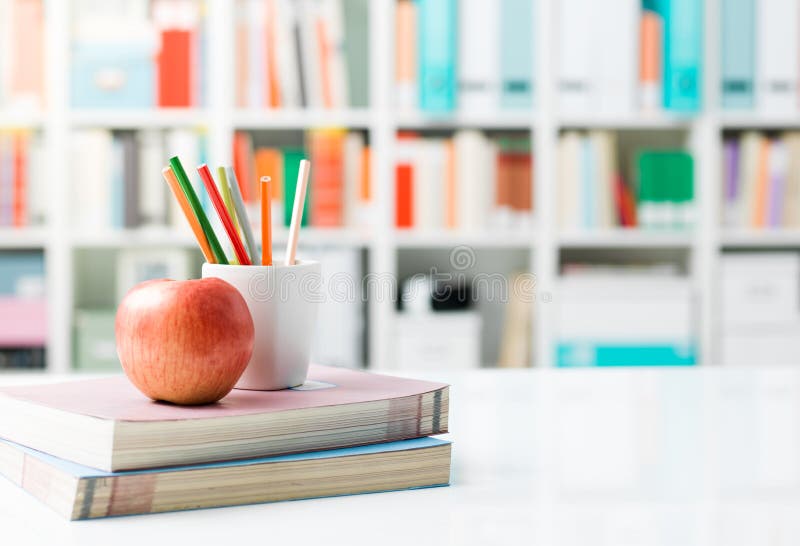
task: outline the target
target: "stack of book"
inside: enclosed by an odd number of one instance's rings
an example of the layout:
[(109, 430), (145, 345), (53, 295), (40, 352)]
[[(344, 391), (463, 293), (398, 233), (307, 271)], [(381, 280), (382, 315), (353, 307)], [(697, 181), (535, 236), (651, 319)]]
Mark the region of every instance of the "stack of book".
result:
[(692, 0), (617, 0), (602, 2), (587, 0), (565, 0), (558, 3), (558, 91), (561, 110), (567, 114), (629, 114), (640, 110), (651, 111), (662, 109), (671, 111), (696, 112), (701, 108), (703, 41), (703, 2)]
[(474, 130), (460, 130), (451, 139), (426, 137), (422, 138), (417, 133), (403, 132), (398, 135), (395, 175), (396, 193), (396, 227), (430, 230), (445, 229), (478, 230), (489, 227), (501, 229), (523, 228), (532, 222), (533, 169), (530, 140), (527, 135), (513, 134), (489, 138), (484, 133)]
[(763, 2), (752, 0), (722, 0), (721, 5), (721, 76), (722, 106), (728, 109), (754, 109), (764, 112), (783, 113), (796, 112), (800, 103), (800, 6), (795, 0), (782, 0)]
[[(87, 129), (74, 132), (71, 139), (72, 149), (71, 159), (72, 181), (80, 185), (81, 191), (74, 191), (73, 216), (74, 225), (81, 230), (170, 226), (180, 230), (188, 227), (177, 204), (168, 199), (168, 189), (159, 173), (168, 154), (179, 154), (195, 164), (206, 162), (206, 150), (205, 135), (189, 129), (129, 131), (112, 131), (104, 129)], [(211, 204), (204, 202), (206, 208)]]
[(493, 113), (500, 109), (532, 108), (534, 95), (533, 0), (506, 0), (491, 2), (480, 0), (399, 0), (396, 7), (396, 72), (395, 79), (397, 104), (400, 108), (442, 113), (457, 110), (472, 113)]
[(261, 108), (329, 108), (366, 107), (368, 87), (368, 0), (239, 0), (236, 5), (236, 102), (238, 107)]
[(305, 137), (305, 146), (289, 146), (279, 147), (257, 144), (258, 138), (246, 132), (237, 132), (234, 139), (233, 159), (245, 204), (257, 204), (259, 193), (257, 182), (266, 174), (272, 178), (272, 189), (273, 217), (288, 227), (291, 219), (293, 200), (300, 160), (308, 158), (314, 166), (311, 172), (302, 221), (303, 226), (327, 228), (369, 226), (373, 221), (371, 212), (370, 161), (370, 149), (362, 132), (334, 128), (309, 130)]
[(0, 369), (6, 368), (25, 369), (44, 367), (44, 347), (47, 336), (47, 308), (45, 292), (44, 257), (41, 251), (13, 250), (0, 253)]
[(746, 132), (739, 138), (725, 139), (724, 146), (723, 178), (724, 182), (723, 204), (724, 222), (726, 226), (736, 228), (795, 228), (800, 226), (800, 133), (791, 131), (773, 138), (757, 132)]
[(123, 376), (38, 386), (0, 389), (0, 439), (0, 473), (68, 519), (84, 519), (418, 488), (448, 485), (450, 478), (450, 443), (427, 436), (447, 432), (449, 391), (447, 385), (363, 373), (349, 370), (312, 366), (309, 380), (301, 387), (273, 392), (234, 390), (220, 404), (198, 407), (181, 407), (147, 400)]
[(71, 104), (79, 108), (99, 108), (197, 107), (203, 105), (203, 73), (205, 45), (204, 21), (201, 15), (203, 2), (192, 0), (126, 0), (110, 3), (98, 3), (91, 0), (79, 0), (74, 3), (72, 27)]
[(0, 227), (13, 227), (18, 228), (39, 225), (45, 222), (46, 195), (43, 185), (43, 144), (39, 134), (20, 131), (0, 132)]
[(567, 131), (560, 137), (558, 156), (560, 184), (559, 191), (560, 225), (566, 231), (631, 227), (681, 229), (692, 225), (694, 204), (693, 159), (688, 153), (681, 151), (657, 150), (642, 150), (637, 153), (633, 181), (626, 182), (618, 156), (616, 137), (613, 132), (597, 130), (583, 134), (575, 131)]
[(42, 106), (44, 75), (44, 13), (42, 0), (0, 0), (0, 108), (36, 110)]

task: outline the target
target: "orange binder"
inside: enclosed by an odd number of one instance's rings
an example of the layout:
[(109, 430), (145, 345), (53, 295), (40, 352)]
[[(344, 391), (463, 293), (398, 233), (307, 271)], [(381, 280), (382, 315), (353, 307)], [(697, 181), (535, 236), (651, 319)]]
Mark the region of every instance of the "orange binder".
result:
[(344, 173), (343, 148), (346, 131), (338, 129), (311, 130), (308, 135), (308, 148), (310, 161), (313, 167), (311, 171), (312, 183), (314, 191), (311, 195), (311, 224), (316, 227), (339, 227), (343, 225), (344, 209)]
[(256, 199), (258, 192), (253, 189), (257, 181), (253, 175), (253, 162), (252, 141), (250, 135), (244, 132), (237, 132), (234, 137), (233, 148), (233, 165), (239, 184), (242, 197), (245, 202), (250, 202)]
[(177, 29), (168, 29), (161, 32), (161, 48), (158, 58), (158, 106), (163, 107), (188, 107), (192, 105), (191, 96), (192, 92), (191, 55), (191, 45), (194, 38), (192, 31)]

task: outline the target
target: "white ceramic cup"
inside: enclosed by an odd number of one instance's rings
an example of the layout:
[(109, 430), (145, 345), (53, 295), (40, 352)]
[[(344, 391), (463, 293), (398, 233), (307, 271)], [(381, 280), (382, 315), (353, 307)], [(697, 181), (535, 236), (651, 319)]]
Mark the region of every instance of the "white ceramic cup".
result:
[(321, 270), (319, 262), (297, 261), (295, 265), (251, 266), (210, 264), (205, 262), (202, 267), (202, 278), (217, 277), (233, 285), (243, 297), (252, 316), (255, 334), (253, 353), (246, 369), (234, 388), (253, 390), (278, 390), (298, 386), (304, 383), (307, 377), (312, 342), (321, 294)]

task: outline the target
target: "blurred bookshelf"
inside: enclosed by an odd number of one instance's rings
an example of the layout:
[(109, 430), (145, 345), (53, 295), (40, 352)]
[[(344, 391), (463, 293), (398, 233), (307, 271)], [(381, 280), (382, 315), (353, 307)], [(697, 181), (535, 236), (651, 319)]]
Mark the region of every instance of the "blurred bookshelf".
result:
[[(302, 235), (303, 250), (312, 256), (339, 249), (347, 253), (329, 259), (364, 276), (388, 274), (401, 281), (434, 267), (453, 272), (448, 256), (461, 246), (472, 249), (476, 262), (470, 276), (495, 270), (509, 279), (522, 272), (534, 275), (537, 289), (534, 305), (519, 312), (532, 315), (523, 321), (528, 345), (522, 365), (556, 366), (559, 308), (564, 270), (581, 271), (587, 267), (645, 266), (660, 271), (664, 263), (671, 264), (689, 288), (697, 364), (721, 363), (722, 295), (717, 288), (720, 263), (728, 251), (748, 250), (800, 252), (800, 229), (727, 227), (722, 223), (723, 147), (725, 137), (752, 129), (772, 134), (800, 128), (800, 112), (754, 108), (722, 109), (721, 0), (702, 2), (701, 54), (702, 76), (697, 82), (700, 107), (683, 112), (661, 108), (610, 110), (604, 106), (570, 110), (559, 95), (562, 39), (564, 14), (586, 2), (545, 0), (505, 0), (497, 3), (528, 13), (522, 27), (530, 29), (524, 59), (530, 64), (530, 101), (522, 105), (460, 106), (438, 113), (399, 102), (406, 76), (396, 65), (409, 62), (396, 48), (399, 17), (409, 17), (408, 0), (342, 0), (347, 9), (356, 9), (368, 45), (361, 58), (363, 72), (357, 100), (302, 106), (291, 101), (281, 106), (253, 103), (252, 92), (239, 90), (236, 61), (242, 15), (261, 8), (256, 1), (236, 2), (199, 1), (197, 28), (204, 40), (200, 97), (183, 107), (142, 106), (93, 108), (73, 102), (70, 91), (75, 61), (75, 11), (81, 7), (79, 0), (42, 3), (43, 79), (39, 104), (0, 102), (0, 133), (24, 132), (40, 138), (47, 157), (42, 176), (49, 181), (42, 224), (0, 228), (0, 257), (19, 249), (44, 254), (47, 313), (46, 369), (55, 372), (67, 372), (77, 351), (74, 322), (99, 323), (117, 303), (113, 286), (100, 286), (95, 298), (91, 284), (102, 273), (115, 277), (121, 255), (154, 249), (185, 254), (188, 275), (198, 276), (201, 259), (188, 232), (167, 225), (84, 230), (73, 223), (72, 199), (84, 180), (74, 180), (71, 144), (77, 132), (101, 130), (116, 134), (187, 130), (203, 135), (208, 165), (233, 164), (236, 134), (247, 134), (258, 147), (294, 146), (308, 151), (308, 130), (344, 130), (361, 135), (369, 154), (371, 224), (307, 228)], [(465, 134), (492, 142), (510, 136), (524, 140), (530, 160), (531, 217), (508, 225), (492, 221), (470, 226), (396, 227), (397, 200), (396, 175), (405, 133), (416, 133), (418, 140), (452, 141)], [(679, 229), (599, 225), (578, 229), (562, 227), (560, 217), (559, 139), (570, 132), (586, 135), (601, 132), (614, 136), (620, 172), (635, 179), (637, 142), (668, 141), (670, 147), (691, 155), (693, 184), (693, 225)], [(369, 297), (348, 334), (359, 335), (357, 365), (397, 368), (397, 332), (406, 318), (397, 308), (402, 283), (397, 282), (387, 298)], [(483, 328), (478, 366), (497, 362), (504, 320), (502, 309), (478, 301)], [(285, 229), (277, 230), (276, 245), (285, 243)], [(627, 59), (635, 73), (635, 54)], [(451, 7), (469, 2), (446, 1)]]

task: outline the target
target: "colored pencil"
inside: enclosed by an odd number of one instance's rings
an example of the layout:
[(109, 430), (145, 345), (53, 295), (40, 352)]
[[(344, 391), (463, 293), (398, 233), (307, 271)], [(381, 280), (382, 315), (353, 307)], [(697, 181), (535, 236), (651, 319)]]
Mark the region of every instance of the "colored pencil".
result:
[(217, 263), (213, 253), (203, 230), (193, 213), (191, 208), (182, 190), (174, 173), (169, 167), (165, 167), (161, 172), (168, 185), (173, 195), (178, 202), (193, 232), (203, 254), (208, 263)]
[(171, 167), (190, 206), (197, 220), (206, 236), (217, 263), (226, 265), (229, 263), (225, 254), (192, 186), (186, 173), (178, 157), (175, 156), (169, 159)]
[(236, 257), (240, 264), (245, 265), (251, 265), (252, 263), (246, 251), (227, 211), (225, 207), (212, 175), (206, 164), (202, 164), (197, 170), (202, 180), (214, 207), (219, 216), (225, 230), (233, 247)]
[(256, 242), (242, 196), (235, 171), (231, 166), (225, 167), (227, 181), (239, 221), (239, 225), (242, 232), (252, 260), (255, 261), (257, 254), (258, 256)]
[(231, 193), (224, 167), (217, 167), (217, 176), (219, 181), (220, 191), (225, 207), (228, 212), (237, 231), (241, 233), (236, 211), (233, 204)]
[(300, 226), (303, 213), (304, 204), (307, 187), (310, 168), (310, 164), (308, 160), (303, 159), (300, 163), (298, 172), (297, 181), (289, 232), (288, 237), (286, 257), (286, 265), (294, 265), (295, 261)]
[(272, 266), (272, 248), (271, 201), (270, 176), (262, 176), (260, 180), (261, 216), (262, 252), (261, 265)]
[[(217, 168), (221, 196), (226, 209), (238, 234), (241, 236), (241, 232), (239, 228), (236, 213), (233, 207), (229, 188), (227, 182), (227, 178), (223, 167), (219, 167)], [(235, 258), (230, 261), (234, 264), (240, 264)], [(250, 257), (251, 263), (254, 259), (251, 254)]]

